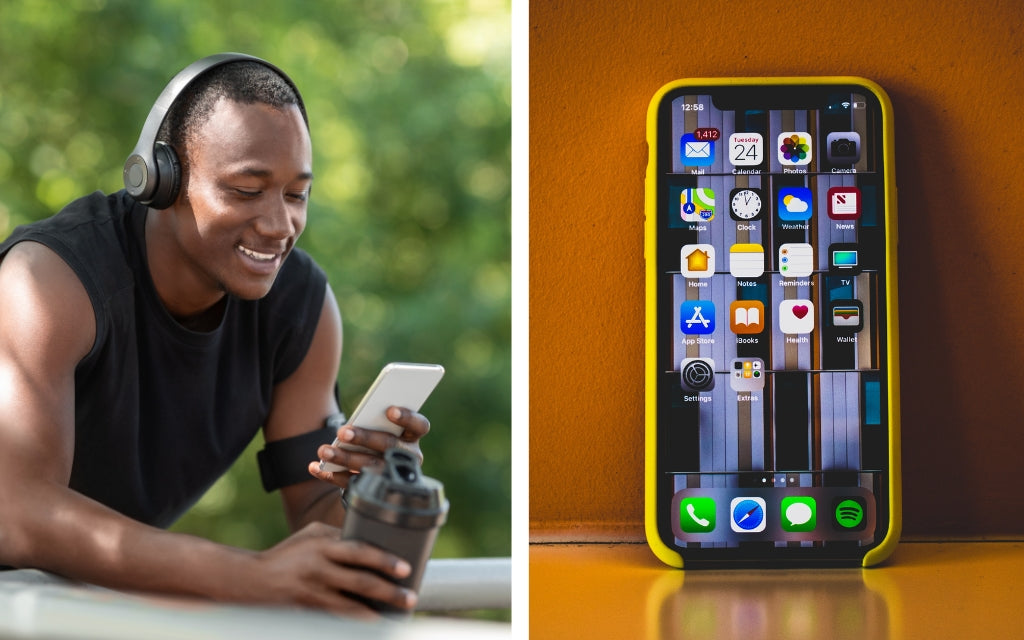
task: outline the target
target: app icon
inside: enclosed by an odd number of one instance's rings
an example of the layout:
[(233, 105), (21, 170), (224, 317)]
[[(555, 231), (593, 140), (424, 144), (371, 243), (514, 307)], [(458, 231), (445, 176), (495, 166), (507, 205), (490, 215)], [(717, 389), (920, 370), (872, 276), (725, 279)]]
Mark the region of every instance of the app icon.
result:
[(680, 271), (683, 276), (689, 278), (708, 278), (714, 275), (715, 269), (715, 251), (713, 246), (709, 244), (691, 244), (682, 246), (680, 256), (681, 264)]
[(700, 140), (692, 133), (686, 133), (681, 138), (681, 161), (683, 165), (690, 166), (708, 166), (714, 163), (714, 154), (715, 142), (708, 140)]
[(761, 276), (764, 271), (764, 248), (759, 244), (735, 244), (730, 247), (730, 273), (737, 278), (755, 278)]
[(859, 300), (853, 299), (845, 300), (833, 300), (830, 304), (830, 310), (831, 324), (837, 331), (846, 332), (860, 332), (863, 328), (863, 305)]
[(812, 157), (812, 143), (810, 134), (806, 132), (784, 132), (779, 134), (777, 141), (778, 155), (779, 162), (784, 166), (800, 166), (810, 164)]
[(738, 392), (755, 392), (763, 389), (765, 380), (764, 361), (758, 358), (737, 358), (732, 360), (730, 384), (732, 389)]
[(810, 333), (814, 328), (814, 306), (810, 300), (802, 299), (782, 300), (779, 306), (779, 328), (785, 334), (803, 334)]
[(813, 531), (816, 526), (816, 503), (814, 498), (805, 496), (789, 496), (783, 498), (781, 504), (781, 525), (783, 530), (789, 532), (806, 532)]
[(708, 497), (691, 497), (680, 500), (680, 529), (687, 533), (707, 533), (713, 531), (716, 525), (716, 508), (714, 500)]
[(713, 333), (715, 329), (715, 307), (712, 301), (706, 300), (689, 300), (682, 303), (680, 309), (680, 325), (683, 333), (700, 335)]
[(863, 530), (866, 524), (866, 512), (867, 506), (866, 501), (862, 496), (837, 497), (833, 504), (833, 524), (836, 528), (845, 530), (858, 531)]
[(813, 197), (810, 189), (806, 187), (783, 187), (779, 189), (777, 210), (779, 219), (783, 221), (807, 221), (813, 216)]
[(831, 219), (844, 220), (854, 220), (859, 218), (861, 214), (861, 193), (858, 187), (830, 187), (827, 193), (828, 215)]
[(742, 133), (738, 132), (730, 135), (729, 140), (728, 154), (731, 164), (738, 166), (747, 166), (760, 165), (763, 161), (763, 136), (759, 133)]
[(828, 251), (829, 259), (829, 267), (830, 271), (853, 275), (861, 272), (858, 243), (834, 243), (829, 245)]
[(730, 216), (734, 219), (740, 221), (754, 220), (760, 217), (762, 206), (761, 194), (759, 189), (751, 188), (735, 188), (730, 193)]
[(698, 392), (711, 390), (715, 387), (714, 361), (709, 358), (685, 358), (680, 365), (681, 379), (681, 387), (683, 391)]
[(779, 253), (779, 272), (785, 277), (807, 277), (813, 273), (814, 266), (813, 247), (806, 243), (785, 243), (780, 246)]
[(710, 188), (686, 188), (681, 191), (680, 200), (680, 214), (683, 221), (692, 223), (707, 222), (714, 219), (715, 211), (715, 192)]
[(758, 497), (737, 497), (732, 500), (730, 505), (731, 519), (730, 525), (733, 531), (739, 533), (752, 533), (764, 531), (766, 526), (765, 509), (765, 499)]
[(860, 145), (861, 141), (858, 132), (833, 132), (828, 134), (826, 138), (826, 153), (828, 161), (834, 164), (854, 164), (860, 161)]
[(730, 330), (736, 334), (754, 334), (761, 333), (764, 329), (764, 304), (758, 300), (738, 300), (730, 303)]

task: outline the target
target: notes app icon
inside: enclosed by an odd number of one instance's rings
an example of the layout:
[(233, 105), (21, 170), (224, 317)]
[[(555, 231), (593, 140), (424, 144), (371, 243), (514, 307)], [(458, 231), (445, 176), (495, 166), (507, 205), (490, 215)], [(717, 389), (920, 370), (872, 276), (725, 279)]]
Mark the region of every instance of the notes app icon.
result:
[(730, 249), (730, 273), (737, 278), (755, 278), (761, 276), (764, 271), (764, 248), (758, 244), (733, 244)]

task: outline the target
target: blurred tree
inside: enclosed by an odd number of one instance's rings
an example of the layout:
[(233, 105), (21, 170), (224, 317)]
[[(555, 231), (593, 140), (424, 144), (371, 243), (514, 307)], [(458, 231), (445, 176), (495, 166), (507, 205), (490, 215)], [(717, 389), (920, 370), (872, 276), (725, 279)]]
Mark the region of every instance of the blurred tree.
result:
[[(444, 363), (448, 374), (424, 408), (434, 428), (423, 444), (426, 473), (444, 482), (452, 505), (449, 521), (439, 537), (434, 556), (508, 555), (510, 551), (511, 438), (510, 433), (510, 0), (279, 2), (264, 0), (224, 0), (199, 4), (190, 0), (6, 0), (0, 7), (0, 237), (6, 237), (16, 225), (51, 215), (72, 199), (96, 189), (111, 192), (121, 188), (121, 168), (158, 93), (174, 73), (197, 58), (220, 51), (242, 51), (270, 60), (288, 72), (302, 92), (311, 122), (315, 178), (307, 229), (299, 242), (327, 271), (344, 316), (345, 346), (339, 378), (343, 409), (350, 412), (384, 362), (396, 360)], [(173, 528), (251, 549), (268, 547), (287, 533), (277, 496), (263, 494), (255, 463), (259, 437), (226, 476)]]

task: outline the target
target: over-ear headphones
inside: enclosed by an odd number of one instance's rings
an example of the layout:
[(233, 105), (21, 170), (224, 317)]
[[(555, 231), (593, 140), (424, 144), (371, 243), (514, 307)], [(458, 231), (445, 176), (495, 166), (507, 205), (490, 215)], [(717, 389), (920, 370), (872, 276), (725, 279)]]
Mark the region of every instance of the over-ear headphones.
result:
[(209, 56), (192, 63), (174, 76), (158, 97), (147, 117), (138, 141), (124, 166), (123, 177), (127, 193), (140, 203), (155, 209), (164, 209), (170, 207), (176, 199), (181, 185), (181, 172), (179, 160), (173, 147), (156, 139), (167, 113), (175, 101), (193, 81), (211, 69), (234, 61), (252, 61), (267, 66), (290, 85), (302, 110), (304, 107), (298, 89), (289, 77), (275, 65), (256, 57), (238, 53), (222, 53)]

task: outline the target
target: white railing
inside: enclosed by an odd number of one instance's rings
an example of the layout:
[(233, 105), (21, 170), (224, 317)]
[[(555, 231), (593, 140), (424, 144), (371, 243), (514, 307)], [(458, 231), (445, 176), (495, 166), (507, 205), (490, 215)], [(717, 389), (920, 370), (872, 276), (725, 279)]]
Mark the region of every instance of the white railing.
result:
[[(227, 605), (201, 600), (126, 593), (73, 582), (37, 570), (0, 571), (0, 638), (94, 639), (115, 640), (145, 638), (153, 640), (184, 638), (214, 639), (243, 637), (249, 640), (286, 638), (319, 633), (325, 638), (344, 637), (402, 639), (482, 639), (511, 637), (511, 625), (428, 615), (386, 619), (376, 622), (363, 622), (334, 616), (323, 612), (285, 608)], [(476, 558), (472, 559), (436, 559), (428, 562), (420, 592), (419, 611), (447, 612), (511, 608), (511, 558)]]

